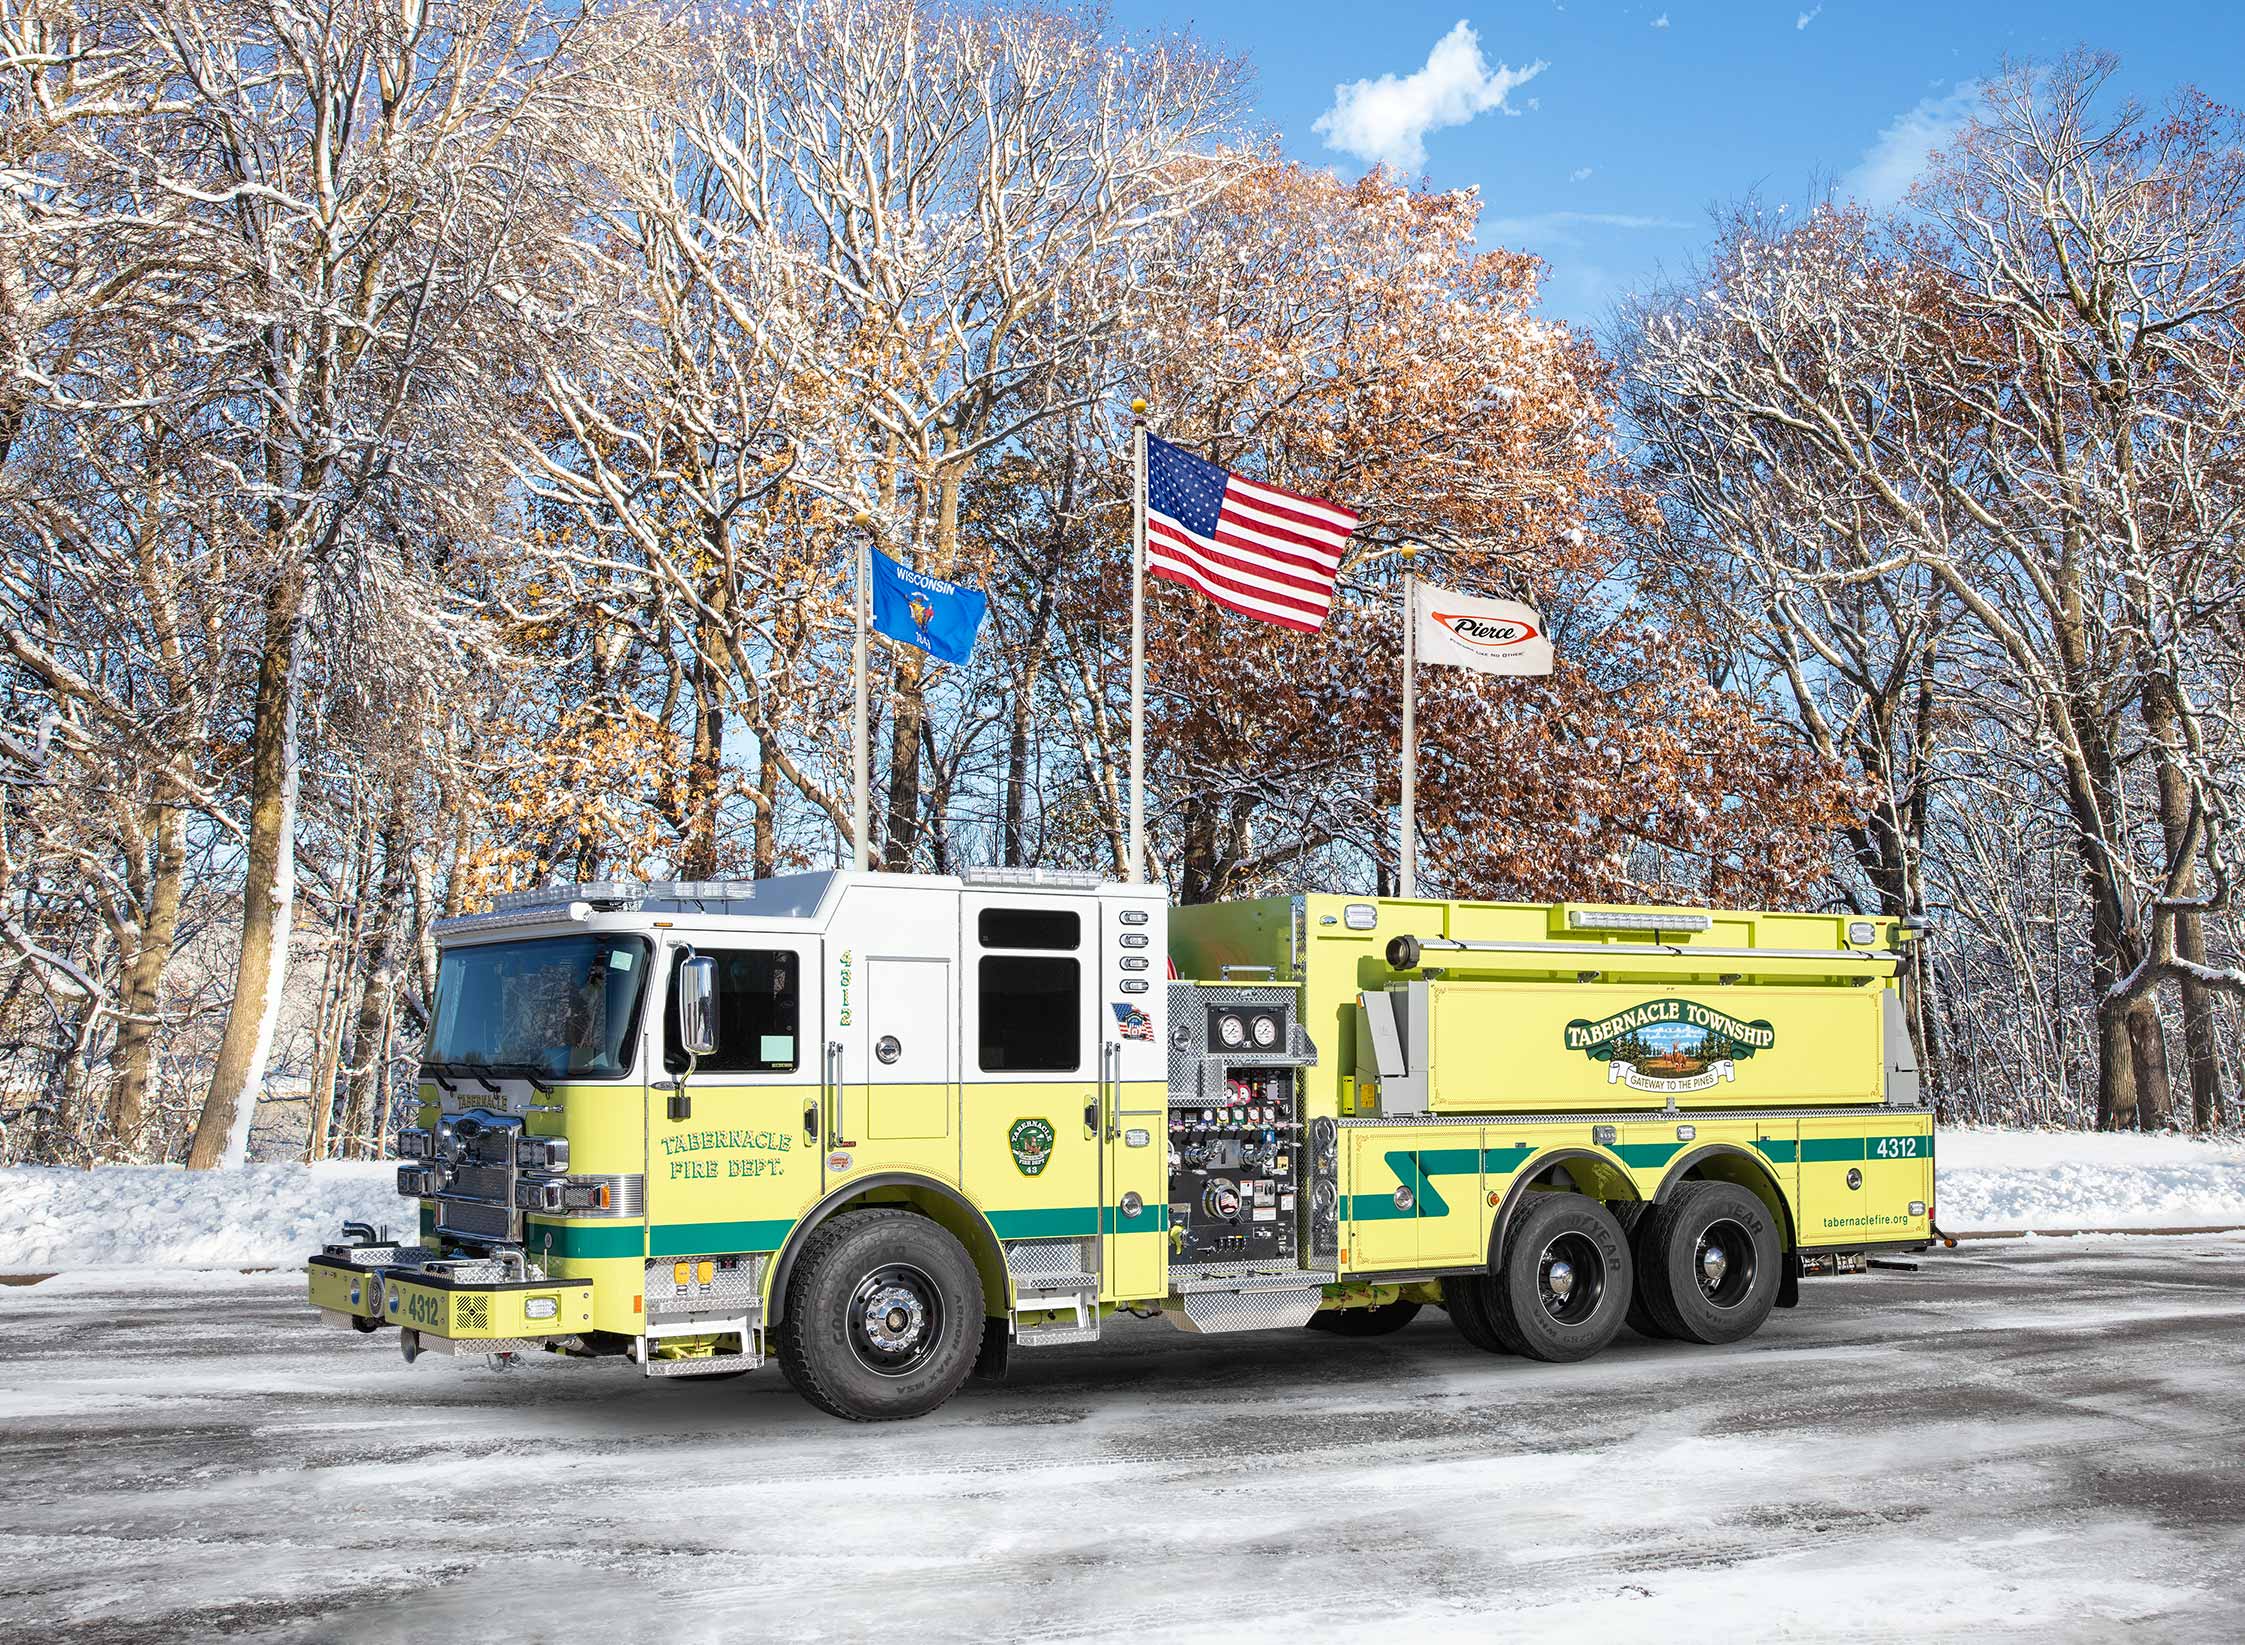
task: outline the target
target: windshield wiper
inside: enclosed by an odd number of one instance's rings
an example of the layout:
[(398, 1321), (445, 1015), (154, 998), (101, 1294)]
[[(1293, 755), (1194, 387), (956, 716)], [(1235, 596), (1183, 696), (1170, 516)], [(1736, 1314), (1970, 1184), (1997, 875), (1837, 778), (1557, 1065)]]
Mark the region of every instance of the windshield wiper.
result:
[(556, 1088), (545, 1076), (539, 1065), (527, 1062), (494, 1062), (469, 1065), (470, 1071), (490, 1090), (496, 1094), (499, 1088), (486, 1078), (484, 1070), (505, 1077), (519, 1077), (524, 1079), (543, 1095), (551, 1095)]
[(457, 1094), (457, 1088), (446, 1076), (448, 1071), (454, 1071), (454, 1065), (446, 1062), (423, 1060), (419, 1072), (433, 1079), (448, 1094)]

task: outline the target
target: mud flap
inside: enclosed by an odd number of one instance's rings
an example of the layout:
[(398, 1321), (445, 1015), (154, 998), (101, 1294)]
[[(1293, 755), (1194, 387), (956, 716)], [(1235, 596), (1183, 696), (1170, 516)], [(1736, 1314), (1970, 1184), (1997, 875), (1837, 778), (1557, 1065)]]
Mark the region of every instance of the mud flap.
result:
[(1007, 1378), (1012, 1340), (1009, 1319), (1003, 1316), (986, 1317), (981, 1346), (971, 1375), (974, 1380), (1003, 1383)]
[(1802, 1262), (1798, 1249), (1789, 1249), (1784, 1254), (1784, 1261), (1774, 1307), (1790, 1309), (1798, 1306), (1802, 1271)]

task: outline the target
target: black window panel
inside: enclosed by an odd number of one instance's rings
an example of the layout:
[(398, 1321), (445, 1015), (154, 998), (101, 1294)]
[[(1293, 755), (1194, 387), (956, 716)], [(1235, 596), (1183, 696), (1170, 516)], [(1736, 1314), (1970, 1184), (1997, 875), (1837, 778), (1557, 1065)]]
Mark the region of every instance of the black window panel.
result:
[[(706, 1073), (777, 1073), (794, 1071), (800, 1062), (799, 1019), (800, 963), (797, 955), (789, 951), (698, 949), (694, 952), (715, 961), (717, 1044), (715, 1052), (698, 1060), (697, 1070)], [(664, 1013), (665, 1067), (673, 1073), (685, 1071), (689, 1061), (680, 1041), (676, 1006), (679, 970), (687, 956), (682, 952), (674, 955), (668, 1006)]]
[(1074, 910), (1042, 908), (983, 908), (978, 915), (978, 941), (982, 948), (1024, 949), (1072, 951), (1081, 945), (1081, 916)]
[(979, 1065), (986, 1072), (1042, 1071), (1067, 1072), (1080, 1068), (1080, 964), (1077, 960), (1027, 956), (989, 955), (979, 959)]

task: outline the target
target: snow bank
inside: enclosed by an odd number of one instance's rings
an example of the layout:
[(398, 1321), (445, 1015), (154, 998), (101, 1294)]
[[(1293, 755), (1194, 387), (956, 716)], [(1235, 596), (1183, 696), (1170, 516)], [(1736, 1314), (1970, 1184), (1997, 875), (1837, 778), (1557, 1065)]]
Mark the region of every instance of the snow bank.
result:
[[(192, 1173), (169, 1167), (107, 1167), (89, 1171), (28, 1167), (0, 1168), (0, 1274), (140, 1266), (235, 1268), (294, 1265), (351, 1219), (411, 1229), (416, 1209), (394, 1195), (395, 1163), (258, 1164), (231, 1171)], [(1947, 1231), (2245, 1225), (2245, 1142), (2164, 1136), (1946, 1129), (1937, 1134), (1937, 1216)]]
[(2245, 1225), (2245, 1142), (2177, 1136), (1954, 1128), (1937, 1132), (1935, 1215), (1946, 1232), (2037, 1229), (2191, 1227)]
[(353, 1162), (317, 1165), (264, 1164), (223, 1171), (190, 1172), (174, 1167), (113, 1166), (86, 1170), (33, 1167), (0, 1168), (0, 1273), (146, 1265), (235, 1268), (298, 1264), (350, 1219), (388, 1224), (401, 1231), (414, 1225), (415, 1207), (395, 1194), (396, 1163)]

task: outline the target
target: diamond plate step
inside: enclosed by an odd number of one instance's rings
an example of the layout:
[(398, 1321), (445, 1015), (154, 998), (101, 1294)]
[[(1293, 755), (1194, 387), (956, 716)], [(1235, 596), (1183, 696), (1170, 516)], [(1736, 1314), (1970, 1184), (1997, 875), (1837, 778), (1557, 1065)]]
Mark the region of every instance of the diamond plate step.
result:
[(739, 1370), (755, 1370), (763, 1363), (762, 1356), (744, 1354), (672, 1359), (651, 1359), (645, 1366), (645, 1375), (652, 1377), (676, 1377), (719, 1374)]
[(1182, 1314), (1171, 1313), (1172, 1319), (1183, 1329), (1203, 1335), (1299, 1327), (1307, 1323), (1323, 1299), (1322, 1285), (1303, 1286), (1188, 1290), (1181, 1295)]
[(1088, 1325), (1068, 1324), (1017, 1329), (1014, 1338), (1015, 1345), (1022, 1347), (1056, 1346), (1097, 1340), (1100, 1335), (1099, 1323), (1095, 1321)]

